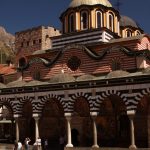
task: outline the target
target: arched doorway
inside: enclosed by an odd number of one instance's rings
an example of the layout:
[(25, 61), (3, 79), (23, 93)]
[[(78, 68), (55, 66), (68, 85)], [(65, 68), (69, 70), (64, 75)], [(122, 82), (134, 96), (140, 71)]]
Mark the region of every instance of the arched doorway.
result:
[(75, 146), (85, 147), (92, 146), (93, 137), (92, 126), (92, 122), (90, 116), (90, 110), (88, 102), (84, 97), (80, 97), (75, 101), (74, 106), (74, 110), (71, 122), (72, 132), (72, 144)]
[(10, 105), (8, 104), (4, 104), (0, 106), (0, 143), (12, 143), (14, 141), (15, 137), (15, 127), (13, 115), (13, 111)]
[(23, 117), (19, 118), (19, 123), (20, 139), (23, 143), (25, 139), (27, 137), (29, 137), (31, 140), (30, 144), (33, 144), (35, 140), (35, 122), (33, 117), (32, 119), (32, 105), (30, 101), (26, 101), (28, 102), (24, 103), (22, 112), (22, 116)]
[(147, 148), (148, 146), (148, 130), (150, 133), (148, 126), (150, 126), (150, 118), (148, 117), (150, 113), (149, 108), (149, 101), (150, 97), (148, 96), (146, 96), (142, 98), (139, 102), (137, 108), (136, 114), (134, 118), (135, 134), (135, 143), (137, 147)]
[(49, 145), (51, 149), (58, 149), (59, 147), (59, 141), (60, 135), (63, 136), (61, 135), (65, 136), (66, 134), (66, 126), (65, 121), (66, 123), (64, 116), (64, 111), (62, 106), (58, 100), (56, 99), (51, 99), (47, 101), (43, 109), (42, 114), (40, 121), (39, 127), (40, 135), (40, 136), (42, 140), (42, 144), (44, 140), (48, 139), (48, 145)]
[(103, 104), (102, 102), (99, 109), (99, 114), (96, 120), (98, 133), (98, 145), (100, 145), (106, 147), (128, 147), (130, 143), (130, 123), (128, 117), (126, 113), (126, 108), (122, 100), (116, 95), (111, 95), (103, 100)]

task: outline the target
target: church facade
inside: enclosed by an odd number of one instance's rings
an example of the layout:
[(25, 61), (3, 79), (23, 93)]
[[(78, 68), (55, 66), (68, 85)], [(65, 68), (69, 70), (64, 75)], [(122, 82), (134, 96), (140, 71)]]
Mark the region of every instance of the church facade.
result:
[[(17, 72), (18, 79), (14, 81), (2, 80), (6, 82), (0, 84), (0, 118), (0, 127), (1, 133), (0, 138), (6, 136), (12, 139), (23, 140), (29, 136), (33, 142), (40, 136), (42, 140), (47, 139), (52, 148), (57, 148), (59, 141), (59, 136), (64, 135), (66, 147), (91, 147), (95, 148), (104, 147), (118, 147), (134, 149), (139, 148), (146, 148), (150, 147), (150, 112), (149, 108), (150, 90), (150, 51), (150, 38), (138, 25), (134, 20), (126, 16), (121, 16), (119, 12), (114, 8), (108, 0), (72, 0), (69, 6), (60, 16), (60, 20), (62, 23), (62, 32), (52, 27), (46, 27), (42, 26), (22, 31), (16, 33), (15, 40), (16, 38), (15, 47), (17, 52), (15, 64)], [(4, 124), (10, 121), (7, 128)]]

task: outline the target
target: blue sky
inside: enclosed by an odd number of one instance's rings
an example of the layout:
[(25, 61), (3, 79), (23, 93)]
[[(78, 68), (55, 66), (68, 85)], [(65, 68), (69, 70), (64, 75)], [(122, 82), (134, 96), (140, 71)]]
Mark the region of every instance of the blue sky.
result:
[[(13, 34), (16, 32), (23, 30), (41, 25), (43, 25), (47, 26), (47, 25), (55, 27), (59, 29), (61, 28), (61, 24), (59, 20), (59, 17), (62, 12), (66, 9), (71, 1), (72, 0), (1, 0), (0, 5), (0, 26), (4, 26), (8, 32), (12, 33)], [(119, 0), (123, 3), (122, 4), (120, 8), (122, 14), (130, 17), (139, 23), (141, 27), (145, 32), (150, 34), (150, 0)], [(117, 0), (109, 0), (113, 5), (115, 4)]]

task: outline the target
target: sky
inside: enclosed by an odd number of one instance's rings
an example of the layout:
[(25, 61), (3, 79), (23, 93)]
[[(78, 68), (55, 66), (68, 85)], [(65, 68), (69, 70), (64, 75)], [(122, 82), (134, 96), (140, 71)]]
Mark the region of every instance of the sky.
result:
[[(59, 19), (59, 17), (63, 11), (65, 11), (68, 7), (71, 0), (0, 0), (0, 26), (4, 26), (8, 33), (14, 34), (19, 31), (25, 30), (30, 28), (35, 27), (42, 25), (47, 26), (52, 26), (56, 28), (61, 29), (61, 23)], [(150, 34), (150, 0), (121, 0), (119, 1), (123, 4), (120, 7), (120, 14), (128, 16), (135, 20), (145, 32), (146, 33)], [(118, 0), (109, 0), (114, 7), (117, 1)]]

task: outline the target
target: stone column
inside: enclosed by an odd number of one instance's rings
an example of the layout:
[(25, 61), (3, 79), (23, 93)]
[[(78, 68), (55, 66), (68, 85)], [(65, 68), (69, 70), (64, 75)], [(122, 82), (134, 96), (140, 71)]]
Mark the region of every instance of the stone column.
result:
[(19, 125), (18, 120), (20, 119), (16, 118), (15, 117), (16, 129), (16, 141), (20, 140), (19, 139)]
[(97, 143), (97, 129), (95, 120), (97, 116), (97, 112), (92, 112), (90, 113), (93, 121), (93, 146), (91, 147), (95, 148), (99, 148), (98, 144)]
[(35, 121), (35, 141), (38, 139), (39, 135), (39, 117), (34, 117)]
[(138, 148), (136, 147), (135, 142), (135, 137), (134, 128), (134, 124), (133, 119), (135, 115), (135, 111), (127, 111), (127, 114), (129, 118), (130, 122), (130, 126), (131, 138), (131, 145), (129, 147), (130, 150), (134, 150)]
[(71, 127), (70, 123), (71, 119), (71, 113), (65, 113), (65, 115), (67, 122), (67, 143), (66, 147), (73, 147), (72, 143), (71, 134)]

